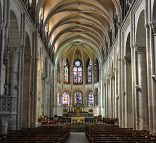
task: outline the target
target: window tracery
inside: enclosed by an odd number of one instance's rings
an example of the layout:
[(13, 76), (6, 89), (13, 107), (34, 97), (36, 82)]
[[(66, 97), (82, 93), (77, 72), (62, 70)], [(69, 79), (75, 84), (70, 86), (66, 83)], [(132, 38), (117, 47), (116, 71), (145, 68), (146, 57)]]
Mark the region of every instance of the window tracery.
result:
[(80, 60), (76, 60), (74, 63), (73, 68), (73, 83), (78, 84), (84, 83), (83, 82), (83, 76), (82, 78), (83, 74), (82, 64)]
[(69, 83), (69, 65), (67, 59), (64, 64), (64, 83)]
[(82, 92), (80, 91), (76, 91), (74, 94), (74, 104), (77, 105), (82, 105)]
[(69, 93), (65, 92), (64, 92), (62, 96), (62, 104), (65, 105), (69, 105), (69, 101), (70, 97), (69, 99)]

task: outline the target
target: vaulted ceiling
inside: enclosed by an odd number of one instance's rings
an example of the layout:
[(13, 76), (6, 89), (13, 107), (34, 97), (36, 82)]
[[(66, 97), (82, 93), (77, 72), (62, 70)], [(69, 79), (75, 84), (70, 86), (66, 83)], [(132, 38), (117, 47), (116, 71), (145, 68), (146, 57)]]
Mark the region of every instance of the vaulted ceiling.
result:
[(102, 51), (105, 46), (105, 41), (109, 42), (109, 32), (111, 31), (113, 37), (115, 30), (114, 21), (113, 21), (115, 16), (119, 22), (120, 18), (121, 20), (121, 9), (120, 5), (119, 0), (40, 0), (38, 5), (40, 10), (44, 10), (43, 21), (43, 26), (45, 29), (48, 25), (49, 32), (48, 33), (48, 43), (52, 42), (51, 47), (54, 50), (55, 54), (59, 53), (60, 51), (64, 53), (68, 52), (70, 48), (72, 48), (76, 43), (76, 46), (80, 46), (81, 48), (85, 48), (89, 51), (91, 51), (95, 53), (96, 54), (101, 55)]

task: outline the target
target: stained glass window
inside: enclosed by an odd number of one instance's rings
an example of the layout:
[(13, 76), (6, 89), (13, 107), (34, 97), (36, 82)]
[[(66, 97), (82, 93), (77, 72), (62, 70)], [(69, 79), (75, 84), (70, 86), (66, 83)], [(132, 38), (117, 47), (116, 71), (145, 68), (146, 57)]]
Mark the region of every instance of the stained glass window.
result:
[(94, 106), (94, 96), (92, 91), (90, 91), (88, 97), (88, 106)]
[(98, 60), (96, 58), (94, 65), (94, 82), (98, 82), (99, 80), (99, 67)]
[(82, 92), (78, 91), (77, 90), (74, 94), (74, 104), (77, 105), (82, 105)]
[(73, 69), (73, 83), (78, 83), (78, 84), (83, 82), (82, 78), (83, 76), (82, 72), (83, 72), (81, 61), (77, 60), (74, 62)]
[(65, 83), (69, 83), (69, 65), (67, 61), (65, 61), (64, 68), (64, 81)]
[(63, 105), (69, 105), (69, 93), (65, 92), (64, 92), (62, 96), (62, 101)]
[(87, 69), (87, 83), (92, 83), (92, 66), (90, 62), (88, 62)]

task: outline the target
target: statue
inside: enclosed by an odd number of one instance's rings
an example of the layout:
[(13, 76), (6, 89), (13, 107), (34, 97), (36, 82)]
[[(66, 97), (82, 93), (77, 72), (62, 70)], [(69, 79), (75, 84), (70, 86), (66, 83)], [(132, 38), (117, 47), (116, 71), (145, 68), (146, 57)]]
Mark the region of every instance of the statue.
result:
[(80, 115), (80, 107), (76, 107), (76, 115), (74, 116), (79, 117)]

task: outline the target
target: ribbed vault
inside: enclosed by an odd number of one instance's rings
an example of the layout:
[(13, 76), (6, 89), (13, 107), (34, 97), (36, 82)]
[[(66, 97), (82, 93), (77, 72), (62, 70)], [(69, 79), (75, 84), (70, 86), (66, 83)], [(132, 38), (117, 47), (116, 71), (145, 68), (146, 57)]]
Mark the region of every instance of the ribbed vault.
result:
[(101, 59), (103, 58), (102, 55), (104, 48), (105, 50), (106, 43), (110, 43), (110, 42), (115, 36), (115, 22), (113, 21), (119, 22), (121, 18), (121, 10), (120, 5), (118, 0), (40, 0), (38, 3), (38, 14), (42, 10), (44, 10), (43, 17), (43, 29), (48, 29), (47, 40), (48, 45), (50, 45), (53, 52), (54, 52), (55, 58), (61, 54), (58, 52), (63, 52), (67, 51), (66, 49), (72, 48), (75, 43), (80, 43), (76, 46), (82, 45), (80, 47), (90, 51), (94, 52), (94, 54), (99, 54)]

